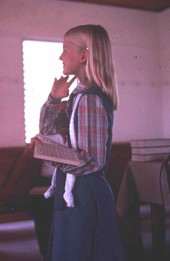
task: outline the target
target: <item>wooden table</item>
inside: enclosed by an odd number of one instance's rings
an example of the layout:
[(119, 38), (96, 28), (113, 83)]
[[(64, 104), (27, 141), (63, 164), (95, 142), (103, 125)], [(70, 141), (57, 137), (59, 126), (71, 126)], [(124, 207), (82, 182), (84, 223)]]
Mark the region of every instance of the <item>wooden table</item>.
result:
[(166, 224), (166, 219), (165, 206), (170, 204), (170, 192), (167, 179), (167, 174), (165, 170), (162, 166), (163, 162), (159, 161), (148, 162), (131, 161), (127, 165), (121, 184), (118, 196), (116, 203), (116, 209), (119, 217), (121, 218), (125, 217), (130, 228), (127, 229), (131, 231), (130, 238), (133, 233), (133, 238), (134, 242), (131, 244), (138, 245), (137, 249), (141, 248), (142, 240), (141, 236), (140, 223), (140, 217), (139, 208), (141, 204), (150, 204), (151, 208), (152, 239), (153, 256), (155, 256), (155, 260), (159, 260), (160, 256), (162, 256), (165, 251), (166, 243), (166, 236), (165, 232)]

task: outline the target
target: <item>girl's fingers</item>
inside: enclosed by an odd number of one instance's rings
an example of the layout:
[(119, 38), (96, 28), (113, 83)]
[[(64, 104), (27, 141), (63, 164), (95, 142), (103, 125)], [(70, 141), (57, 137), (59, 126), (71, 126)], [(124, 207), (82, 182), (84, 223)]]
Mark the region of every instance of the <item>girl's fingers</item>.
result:
[(61, 76), (59, 80), (60, 81), (68, 81), (66, 80), (70, 77), (68, 76), (64, 76), (66, 77), (62, 76)]
[(70, 86), (74, 81), (77, 77), (75, 76), (69, 81), (67, 83), (67, 81), (69, 77), (70, 76), (61, 76), (58, 81), (55, 77), (55, 79), (51, 90), (51, 95), (56, 98), (63, 98), (68, 96), (69, 92), (69, 88)]
[(77, 77), (75, 76), (69, 81), (67, 82), (67, 81), (69, 77), (67, 74), (67, 76), (63, 77), (65, 76), (61, 76), (58, 81), (56, 77), (55, 80), (57, 82), (64, 82), (69, 83), (67, 84), (71, 85)]
[(77, 77), (75, 76), (68, 82), (70, 87), (71, 83), (72, 84)]

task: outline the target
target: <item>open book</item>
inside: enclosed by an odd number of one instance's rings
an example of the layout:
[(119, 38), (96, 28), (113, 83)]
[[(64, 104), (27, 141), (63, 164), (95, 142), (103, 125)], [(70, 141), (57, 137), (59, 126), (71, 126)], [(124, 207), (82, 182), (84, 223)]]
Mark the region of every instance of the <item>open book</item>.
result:
[(34, 157), (37, 158), (51, 161), (55, 161), (55, 162), (68, 164), (73, 165), (79, 165), (80, 161), (77, 156), (76, 152), (73, 148), (69, 148), (51, 139), (46, 136), (39, 134), (38, 133), (37, 137), (40, 141), (39, 143), (35, 143), (34, 153)]

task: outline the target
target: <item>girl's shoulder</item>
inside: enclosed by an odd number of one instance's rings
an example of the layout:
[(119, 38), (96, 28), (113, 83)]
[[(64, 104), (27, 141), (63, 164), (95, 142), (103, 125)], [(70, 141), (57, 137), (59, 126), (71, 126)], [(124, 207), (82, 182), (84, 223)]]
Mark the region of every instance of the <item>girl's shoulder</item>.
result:
[(82, 93), (82, 98), (85, 95), (93, 95), (93, 98), (95, 95), (97, 100), (98, 98), (99, 97), (105, 107), (109, 108), (111, 111), (113, 108), (112, 104), (108, 96), (96, 85), (97, 86), (93, 86), (87, 89)]

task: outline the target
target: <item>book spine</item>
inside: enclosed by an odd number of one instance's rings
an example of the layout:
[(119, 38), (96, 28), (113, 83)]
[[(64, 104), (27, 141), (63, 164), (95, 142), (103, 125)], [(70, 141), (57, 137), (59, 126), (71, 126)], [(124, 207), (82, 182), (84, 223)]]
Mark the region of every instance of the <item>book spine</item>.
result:
[(132, 140), (131, 143), (131, 147), (159, 147), (170, 146), (170, 139), (154, 139), (152, 140)]
[(143, 161), (141, 162), (149, 161), (164, 160), (166, 159), (169, 154), (162, 154), (157, 155), (132, 155), (132, 157), (131, 161)]
[(142, 147), (140, 148), (132, 147), (131, 150), (132, 154), (159, 154), (170, 153), (170, 146), (165, 146), (163, 147), (144, 147), (146, 148)]

